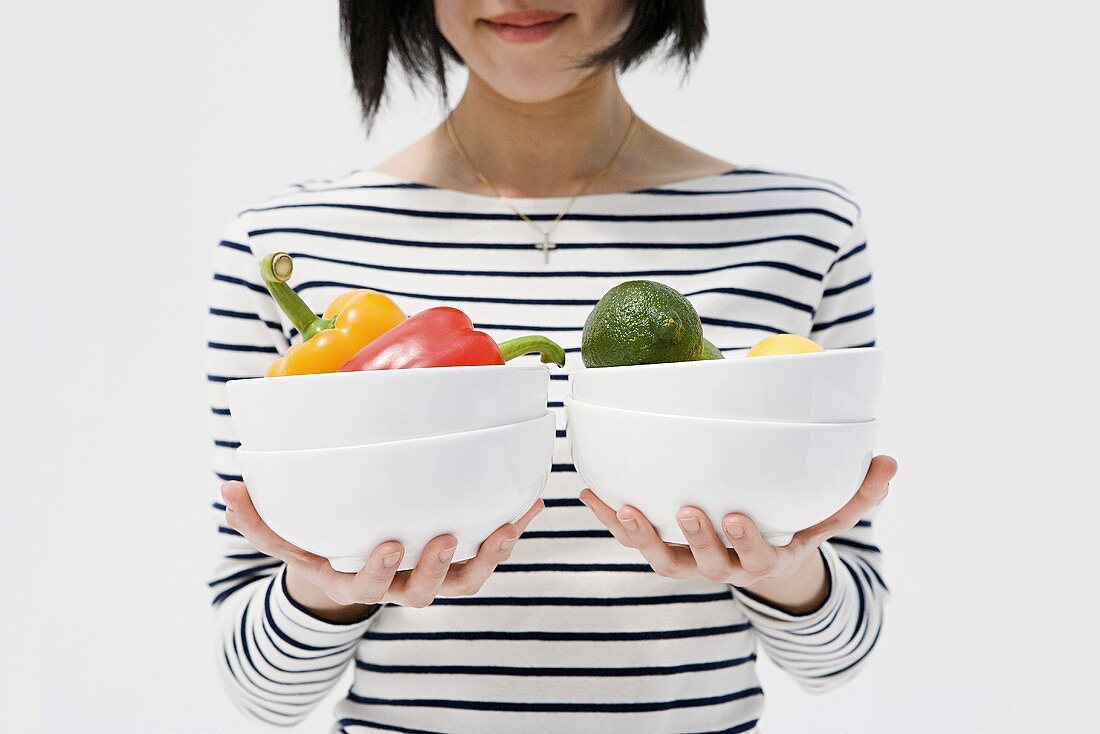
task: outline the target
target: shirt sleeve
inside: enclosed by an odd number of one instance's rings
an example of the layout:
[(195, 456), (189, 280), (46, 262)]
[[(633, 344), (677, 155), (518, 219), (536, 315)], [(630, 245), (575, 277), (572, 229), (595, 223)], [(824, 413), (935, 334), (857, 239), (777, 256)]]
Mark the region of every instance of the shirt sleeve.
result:
[(875, 346), (874, 319), (875, 312), (870, 262), (867, 250), (867, 242), (862, 219), (857, 218), (824, 279), (822, 296), (813, 320), (811, 338), (826, 349), (865, 347)]
[(216, 249), (207, 320), (207, 381), (213, 433), (213, 510), (217, 515), (221, 552), (209, 584), (218, 628), (218, 663), (232, 701), (250, 715), (272, 724), (291, 725), (303, 719), (338, 682), (370, 620), (348, 625), (334, 624), (318, 619), (290, 599), (284, 583), (284, 563), (258, 551), (226, 524), (219, 489), (221, 482), (241, 479), (235, 452), (239, 445), (226, 397), (227, 380), (263, 376), (269, 363), (288, 348), (289, 342), (276, 304), (263, 286), (259, 274), (259, 254), (252, 251), (244, 224), (239, 220), (230, 227)]
[[(734, 589), (734, 593), (756, 631), (759, 644), (766, 654), (808, 691), (823, 692), (840, 685), (857, 673), (880, 637), (888, 589), (883, 579), (881, 564), (882, 553), (873, 540), (873, 511), (852, 529), (825, 542), (820, 549), (831, 587), (822, 607), (806, 615), (791, 615), (770, 605), (745, 590)], [(874, 303), (866, 239), (861, 221), (857, 219), (824, 280), (823, 295), (813, 323), (812, 338), (827, 349), (875, 346)]]

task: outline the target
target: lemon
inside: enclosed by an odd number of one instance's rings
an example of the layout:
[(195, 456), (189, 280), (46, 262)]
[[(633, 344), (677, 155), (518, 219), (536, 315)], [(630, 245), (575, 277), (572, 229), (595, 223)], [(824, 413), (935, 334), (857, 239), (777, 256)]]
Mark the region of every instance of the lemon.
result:
[(815, 353), (825, 351), (821, 346), (809, 339), (799, 335), (791, 334), (780, 334), (763, 339), (752, 347), (747, 354), (748, 357), (768, 356)]

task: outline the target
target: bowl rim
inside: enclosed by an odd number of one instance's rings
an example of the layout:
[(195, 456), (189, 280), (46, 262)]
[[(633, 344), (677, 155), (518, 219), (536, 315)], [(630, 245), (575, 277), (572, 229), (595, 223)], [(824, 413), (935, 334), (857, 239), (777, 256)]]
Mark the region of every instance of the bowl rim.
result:
[(308, 454), (329, 455), (339, 452), (361, 451), (378, 447), (400, 446), (421, 443), (439, 442), (445, 439), (459, 437), (468, 437), (475, 438), (481, 435), (512, 430), (519, 432), (521, 428), (534, 424), (540, 421), (555, 421), (554, 415), (550, 410), (546, 410), (543, 414), (533, 419), (468, 431), (403, 439), (392, 441), (345, 446), (305, 449), (255, 450), (246, 448), (242, 446), (237, 448), (236, 452), (247, 455), (294, 454)]
[(869, 426), (877, 423), (877, 418), (861, 420), (817, 422), (801, 421), (778, 421), (679, 415), (680, 414), (659, 413), (651, 411), (642, 411), (602, 405), (568, 396), (563, 400), (567, 414), (572, 404), (581, 404), (588, 408), (593, 408), (597, 413), (601, 411), (648, 416), (654, 418), (684, 422), (764, 426), (773, 427), (781, 427), (791, 430), (819, 429), (860, 426)]
[[(571, 378), (595, 372), (610, 374), (629, 370), (635, 372), (647, 371), (651, 372), (670, 371), (677, 369), (701, 369), (705, 368), (718, 369), (717, 365), (734, 365), (749, 361), (753, 363), (761, 363), (761, 358), (747, 358), (748, 347), (742, 352), (724, 359), (700, 360), (633, 365), (624, 365), (608, 367), (588, 368), (572, 371)], [(774, 364), (778, 361), (784, 362), (829, 359), (837, 359), (854, 354), (885, 354), (881, 347), (854, 347), (848, 348), (829, 349), (822, 352), (780, 355), (770, 355), (766, 357), (767, 364)]]
[[(417, 374), (429, 371), (435, 373), (511, 370), (525, 372), (532, 371), (549, 371), (549, 365), (539, 363), (535, 364), (525, 363), (521, 364), (510, 363), (501, 365), (468, 365), (437, 367), (425, 367), (379, 370), (362, 370), (343, 372), (332, 372), (281, 376), (277, 379), (264, 376), (256, 376), (233, 378), (226, 381), (227, 386), (249, 383), (261, 383), (265, 380), (271, 384), (282, 384), (291, 380), (296, 384), (311, 382), (349, 380), (361, 375), (400, 375)], [(373, 377), (369, 379), (402, 379), (400, 378)]]

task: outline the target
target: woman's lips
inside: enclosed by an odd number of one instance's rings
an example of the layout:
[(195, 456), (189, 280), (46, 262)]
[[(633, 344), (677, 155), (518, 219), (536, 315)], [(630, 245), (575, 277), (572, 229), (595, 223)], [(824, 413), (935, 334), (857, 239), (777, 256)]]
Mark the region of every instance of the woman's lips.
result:
[(499, 37), (508, 42), (517, 43), (533, 43), (547, 37), (562, 25), (568, 14), (546, 11), (517, 11), (498, 15), (483, 20)]

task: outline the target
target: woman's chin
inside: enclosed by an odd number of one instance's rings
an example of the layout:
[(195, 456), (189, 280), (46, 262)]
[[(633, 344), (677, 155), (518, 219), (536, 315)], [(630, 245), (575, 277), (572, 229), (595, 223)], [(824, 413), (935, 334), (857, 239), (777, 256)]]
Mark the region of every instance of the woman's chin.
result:
[(496, 94), (512, 102), (523, 104), (535, 104), (551, 102), (571, 94), (578, 90), (589, 76), (589, 71), (571, 69), (552, 76), (546, 74), (545, 68), (530, 67), (530, 73), (524, 73), (523, 66), (518, 64), (505, 70), (502, 74), (488, 74), (480, 77), (480, 82), (488, 87)]

